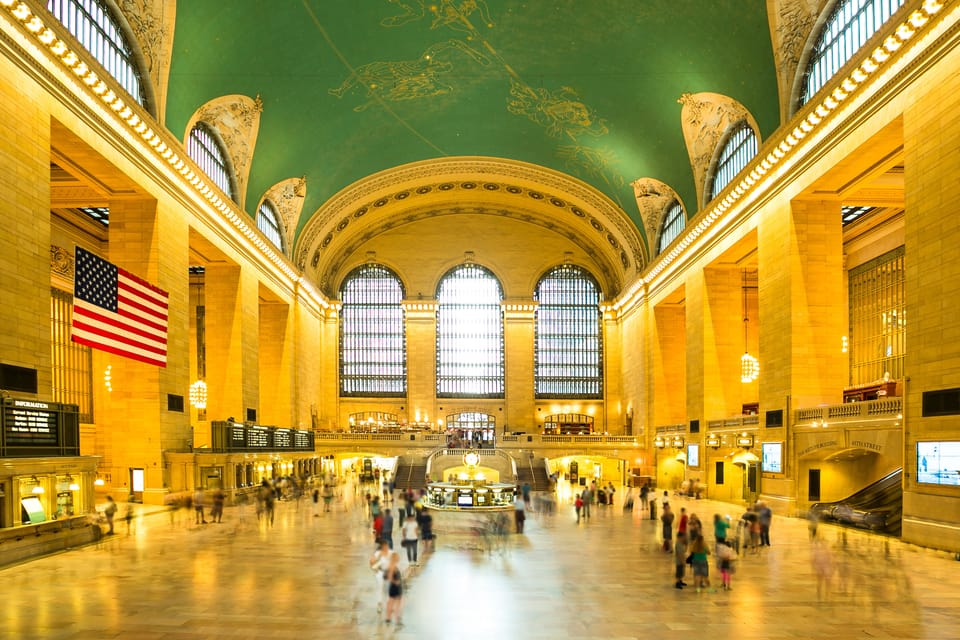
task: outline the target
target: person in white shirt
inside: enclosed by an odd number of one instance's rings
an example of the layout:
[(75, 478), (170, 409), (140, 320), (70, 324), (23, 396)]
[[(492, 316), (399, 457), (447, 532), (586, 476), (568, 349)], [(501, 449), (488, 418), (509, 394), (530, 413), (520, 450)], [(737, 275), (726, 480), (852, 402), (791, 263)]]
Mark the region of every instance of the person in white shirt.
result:
[(373, 571), (376, 585), (377, 603), (377, 609), (378, 613), (382, 611), (386, 597), (387, 589), (387, 582), (385, 579), (385, 573), (390, 561), (391, 550), (385, 540), (381, 540), (377, 549), (370, 558), (369, 563), (371, 570)]
[(419, 526), (415, 518), (414, 514), (410, 513), (402, 526), (402, 546), (406, 549), (407, 555), (407, 559), (410, 564), (417, 564), (419, 535)]
[(514, 503), (514, 509), (516, 532), (521, 535), (524, 531), (525, 513), (526, 506), (523, 499), (522, 494), (518, 494)]

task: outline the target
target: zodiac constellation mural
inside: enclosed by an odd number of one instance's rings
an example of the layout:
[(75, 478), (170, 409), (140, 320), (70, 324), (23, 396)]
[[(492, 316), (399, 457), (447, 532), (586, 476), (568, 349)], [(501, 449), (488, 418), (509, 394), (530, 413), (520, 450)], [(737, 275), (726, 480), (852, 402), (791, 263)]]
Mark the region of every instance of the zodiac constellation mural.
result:
[(554, 89), (531, 87), (497, 51), (483, 33), (496, 27), (485, 0), (442, 0), (435, 2), (420, 0), (385, 0), (402, 11), (379, 21), (382, 27), (396, 28), (425, 19), (431, 19), (430, 30), (449, 30), (450, 39), (432, 44), (415, 60), (369, 62), (358, 67), (337, 87), (328, 92), (341, 99), (358, 87), (365, 89), (366, 101), (354, 107), (353, 111), (362, 112), (376, 104), (414, 100), (454, 93), (456, 89), (455, 63), (465, 58), (485, 67), (496, 61), (509, 81), (506, 106), (509, 113), (527, 118), (541, 127), (548, 136), (563, 141), (554, 152), (569, 168), (582, 176), (598, 180), (611, 187), (609, 193), (623, 206), (616, 194), (625, 184), (624, 177), (613, 168), (618, 159), (612, 150), (583, 144), (585, 138), (599, 139), (608, 134), (607, 124), (573, 87), (564, 86)]

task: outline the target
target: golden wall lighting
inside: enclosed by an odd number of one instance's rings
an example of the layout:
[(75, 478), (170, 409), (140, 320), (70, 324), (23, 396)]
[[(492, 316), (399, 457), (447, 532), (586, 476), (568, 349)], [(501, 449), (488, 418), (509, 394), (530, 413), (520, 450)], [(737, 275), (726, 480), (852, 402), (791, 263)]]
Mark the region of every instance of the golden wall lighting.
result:
[(207, 405), (207, 384), (202, 380), (198, 380), (190, 385), (189, 393), (190, 403), (199, 410), (206, 409)]
[(678, 435), (673, 438), (671, 445), (675, 448), (679, 449), (684, 447), (685, 441), (683, 437)]
[(112, 365), (108, 365), (104, 372), (104, 384), (107, 392), (112, 392)]
[(663, 437), (658, 435), (654, 440), (654, 446), (659, 449), (663, 449), (666, 445), (666, 441)]
[(743, 432), (738, 434), (736, 442), (739, 447), (746, 449), (750, 449), (754, 444), (754, 436), (747, 432)]
[(32, 487), (31, 492), (35, 495), (41, 495), (44, 493), (44, 489), (36, 475), (34, 475), (31, 480), (34, 484), (33, 489)]
[(706, 437), (706, 446), (710, 447), (714, 449), (718, 449), (721, 445), (721, 440), (719, 436), (712, 434), (708, 434)]

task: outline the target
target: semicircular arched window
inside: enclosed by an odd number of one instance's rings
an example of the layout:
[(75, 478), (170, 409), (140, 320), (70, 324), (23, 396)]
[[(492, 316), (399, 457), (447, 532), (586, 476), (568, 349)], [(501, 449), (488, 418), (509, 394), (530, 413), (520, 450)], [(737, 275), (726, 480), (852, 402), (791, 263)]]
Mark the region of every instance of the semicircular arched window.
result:
[(799, 98), (799, 105), (804, 105), (825, 85), (832, 79), (835, 75), (890, 18), (905, 4), (906, 0), (839, 0), (823, 25), (804, 72), (804, 78)]
[(454, 268), (441, 279), (437, 291), (437, 344), (436, 367), (438, 397), (502, 398), (504, 393), (504, 350), (502, 301), (503, 293), (498, 279), (486, 268), (473, 264), (466, 264)]
[(214, 183), (218, 187), (232, 200), (236, 202), (237, 196), (232, 177), (232, 173), (226, 152), (211, 128), (203, 122), (198, 122), (191, 130), (188, 138), (187, 147), (188, 154)]
[(732, 128), (720, 153), (710, 186), (709, 195), (706, 199), (707, 203), (717, 196), (749, 163), (756, 156), (758, 149), (758, 143), (756, 134), (750, 125), (745, 121), (741, 121)]
[(538, 283), (533, 297), (539, 304), (536, 312), (534, 371), (535, 395), (539, 398), (600, 398), (602, 393), (602, 341), (600, 301), (601, 293), (592, 276), (582, 268), (572, 265), (561, 265), (551, 269)]
[(146, 75), (141, 72), (135, 60), (132, 47), (125, 36), (119, 22), (103, 0), (47, 0), (47, 9), (133, 98), (140, 105), (149, 108), (145, 94), (142, 79)]
[(402, 306), (404, 293), (401, 281), (394, 272), (384, 266), (376, 264), (365, 264), (348, 273), (340, 289), (341, 308), (340, 313), (340, 396), (400, 397), (406, 395), (406, 351), (404, 313)]
[(678, 237), (685, 227), (686, 220), (685, 213), (682, 206), (678, 201), (674, 200), (669, 206), (662, 222), (657, 242), (657, 254), (660, 254), (674, 239)]
[(264, 200), (259, 206), (256, 219), (257, 228), (274, 244), (282, 253), (284, 249), (279, 215), (272, 203), (268, 200)]

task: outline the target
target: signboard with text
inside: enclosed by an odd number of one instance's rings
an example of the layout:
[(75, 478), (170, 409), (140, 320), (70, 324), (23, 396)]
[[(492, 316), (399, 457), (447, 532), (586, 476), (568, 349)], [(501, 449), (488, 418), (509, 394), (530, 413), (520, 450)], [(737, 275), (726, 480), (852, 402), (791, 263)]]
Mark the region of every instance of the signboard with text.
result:
[(0, 456), (32, 456), (79, 455), (79, 421), (78, 408), (74, 405), (15, 398), (6, 398), (2, 406), (2, 440), (0, 440)]

